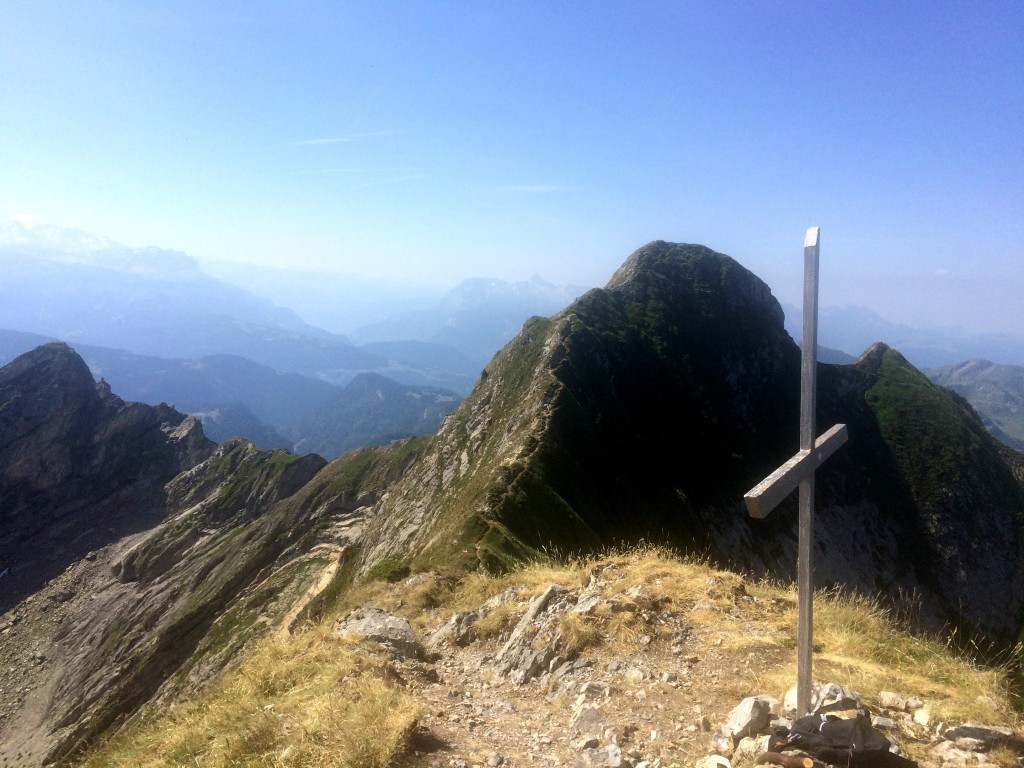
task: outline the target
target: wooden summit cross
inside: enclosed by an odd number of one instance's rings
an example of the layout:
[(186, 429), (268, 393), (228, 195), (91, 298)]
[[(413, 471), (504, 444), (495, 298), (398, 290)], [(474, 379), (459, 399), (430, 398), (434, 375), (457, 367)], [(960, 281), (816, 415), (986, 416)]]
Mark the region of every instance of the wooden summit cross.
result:
[(808, 713), (812, 686), (812, 574), (814, 483), (814, 471), (847, 440), (846, 424), (837, 424), (815, 440), (817, 320), (819, 244), (819, 227), (811, 227), (806, 233), (804, 247), (804, 281), (800, 416), (800, 451), (745, 495), (744, 499), (750, 516), (763, 519), (799, 484), (798, 579), (798, 675), (797, 700), (798, 717)]

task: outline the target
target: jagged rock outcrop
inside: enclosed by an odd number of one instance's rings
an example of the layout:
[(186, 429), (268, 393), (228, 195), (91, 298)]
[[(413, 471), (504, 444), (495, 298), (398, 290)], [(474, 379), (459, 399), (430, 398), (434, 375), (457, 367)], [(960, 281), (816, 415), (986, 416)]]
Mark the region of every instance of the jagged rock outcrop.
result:
[[(167, 702), (206, 683), (254, 637), (293, 617), (292, 608), (313, 596), (308, 593), (322, 573), (333, 573), (353, 522), (333, 519), (329, 537), (311, 514), (309, 525), (296, 524), (295, 509), (285, 506), (327, 463), (316, 455), (296, 456), (283, 451), (261, 451), (239, 438), (216, 446), (205, 439), (197, 422), (164, 405), (156, 408), (120, 401), (103, 382), (95, 385), (84, 362), (65, 344), (50, 344), (18, 359), (0, 371), (0, 480), (3, 490), (4, 542), (10, 570), (3, 580), (5, 607), (0, 613), (0, 755), (27, 765), (60, 758), (151, 700)], [(351, 509), (334, 499), (330, 509), (342, 516)]]
[(407, 620), (374, 607), (364, 607), (354, 611), (335, 625), (334, 632), (343, 637), (350, 636), (367, 640), (381, 646), (394, 656), (405, 659), (416, 659), (422, 655), (422, 650)]
[[(281, 452), (260, 452), (245, 440), (233, 440), (221, 445), (210, 459), (167, 484), (167, 495), (174, 517), (145, 536), (110, 564), (111, 578), (85, 613), (69, 617), (67, 625), (75, 627), (75, 642), (62, 647), (66, 659), (74, 661), (57, 677), (45, 724), (55, 738), (49, 757), (58, 757), (157, 695), (171, 701), (180, 691), (197, 689), (222, 668), (260, 628), (270, 627), (287, 606), (290, 584), (278, 572), (293, 558), (282, 555), (295, 538), (283, 534), (268, 513), (277, 502), (294, 494), (326, 463), (315, 455), (299, 457)], [(275, 574), (278, 589), (260, 585)]]
[(0, 369), (0, 572), (4, 572), (0, 601), (0, 613), (62, 571), (70, 563), (92, 549), (161, 519), (163, 512), (159, 500), (163, 483), (207, 457), (215, 445), (205, 438), (198, 422), (166, 405), (154, 406), (125, 402), (111, 393), (105, 382), (96, 383), (84, 361), (65, 343), (50, 343), (24, 355)]

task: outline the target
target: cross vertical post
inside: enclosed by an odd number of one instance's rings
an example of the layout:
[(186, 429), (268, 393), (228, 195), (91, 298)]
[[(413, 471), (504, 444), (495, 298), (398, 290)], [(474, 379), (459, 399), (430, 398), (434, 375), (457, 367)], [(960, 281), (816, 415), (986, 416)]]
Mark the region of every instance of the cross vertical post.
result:
[(798, 610), (797, 699), (798, 717), (809, 712), (812, 682), (813, 566), (814, 471), (848, 439), (846, 425), (838, 423), (816, 440), (816, 373), (819, 243), (819, 227), (807, 229), (804, 245), (804, 277), (799, 452), (744, 496), (750, 516), (761, 519), (799, 485), (798, 554)]
[[(798, 684), (797, 700), (799, 714), (805, 714), (809, 709), (812, 679), (813, 615), (813, 525), (815, 478), (813, 470), (801, 480), (799, 488), (798, 558)], [(804, 278), (801, 370), (800, 451), (813, 451), (816, 432), (816, 372), (819, 246), (820, 231), (817, 226), (807, 230), (804, 245)]]

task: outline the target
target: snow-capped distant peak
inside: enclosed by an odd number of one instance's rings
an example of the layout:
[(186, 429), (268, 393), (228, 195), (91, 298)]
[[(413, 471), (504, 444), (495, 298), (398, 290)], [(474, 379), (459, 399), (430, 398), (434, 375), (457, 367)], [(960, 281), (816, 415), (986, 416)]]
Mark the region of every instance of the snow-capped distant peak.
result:
[(79, 230), (63, 227), (43, 222), (36, 217), (14, 214), (5, 219), (0, 219), (0, 246), (19, 246), (57, 251), (67, 253), (86, 253), (105, 250), (118, 250), (126, 248), (106, 237)]
[(15, 214), (6, 218), (0, 218), (0, 249), (15, 249), (33, 257), (52, 262), (85, 264), (123, 272), (157, 274), (176, 277), (198, 274), (198, 264), (193, 258), (182, 252), (153, 247), (133, 248), (116, 242), (107, 237), (80, 230), (42, 222), (33, 217)]

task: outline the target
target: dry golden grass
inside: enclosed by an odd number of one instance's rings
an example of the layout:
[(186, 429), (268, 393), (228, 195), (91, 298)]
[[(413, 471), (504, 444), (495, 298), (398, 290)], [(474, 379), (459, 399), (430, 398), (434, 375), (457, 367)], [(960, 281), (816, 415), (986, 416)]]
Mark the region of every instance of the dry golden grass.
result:
[(419, 714), (419, 704), (405, 692), (388, 684), (381, 675), (383, 660), (334, 636), (323, 626), (284, 640), (267, 640), (237, 668), (189, 704), (179, 706), (153, 722), (135, 724), (106, 744), (94, 749), (78, 764), (83, 767), (118, 766), (146, 768), (161, 766), (335, 766), (339, 768), (386, 768), (404, 749), (408, 735)]
[(515, 612), (515, 606), (509, 603), (502, 603), (477, 620), (473, 625), (473, 635), (480, 639), (488, 639), (495, 638), (504, 633), (513, 629), (520, 616)]
[(605, 637), (605, 633), (598, 619), (593, 616), (584, 616), (577, 613), (564, 613), (560, 619), (559, 624), (559, 631), (567, 653), (578, 656), (584, 650), (601, 645)]
[[(835, 679), (856, 690), (867, 692), (890, 691), (912, 691), (927, 698), (934, 719), (961, 722), (991, 719), (993, 714), (990, 702), (994, 700), (1005, 714), (1013, 711), (1009, 671), (1006, 666), (980, 664), (944, 640), (911, 632), (875, 599), (836, 590), (816, 592), (814, 604), (815, 679)], [(773, 587), (785, 608), (778, 616), (776, 626), (795, 628), (797, 619), (796, 594), (794, 588)], [(870, 706), (877, 703), (869, 698), (864, 701)]]
[[(687, 642), (701, 661), (695, 671), (704, 670), (708, 658), (729, 659), (715, 693), (722, 701), (704, 702), (710, 710), (726, 712), (743, 696), (758, 692), (780, 696), (793, 684), (797, 620), (796, 592), (793, 586), (766, 582), (748, 583), (739, 576), (653, 546), (574, 561), (564, 566), (537, 563), (499, 576), (478, 572), (461, 576), (422, 574), (398, 584), (371, 582), (355, 586), (338, 604), (339, 615), (358, 605), (373, 604), (409, 618), (420, 630), (461, 610), (473, 610), (511, 586), (522, 589), (517, 599), (502, 603), (474, 624), (475, 636), (486, 643), (497, 640), (517, 623), (526, 603), (554, 582), (574, 590), (585, 588), (594, 574), (602, 581), (602, 601), (591, 615), (567, 614), (560, 619), (560, 635), (568, 651), (615, 658), (639, 647), (640, 638), (667, 653), (670, 631), (656, 621), (670, 612), (694, 633)], [(204, 694), (151, 722), (139, 723), (88, 755), (81, 766), (324, 766), (395, 768), (421, 709), (411, 689), (396, 689), (384, 680), (384, 659), (330, 634), (331, 615), (323, 623), (287, 640), (268, 640)], [(869, 707), (882, 689), (926, 698), (934, 720), (996, 722), (1017, 727), (1006, 668), (981, 666), (940, 641), (910, 633), (874, 600), (827, 590), (815, 596), (815, 679), (835, 681), (862, 692)]]

